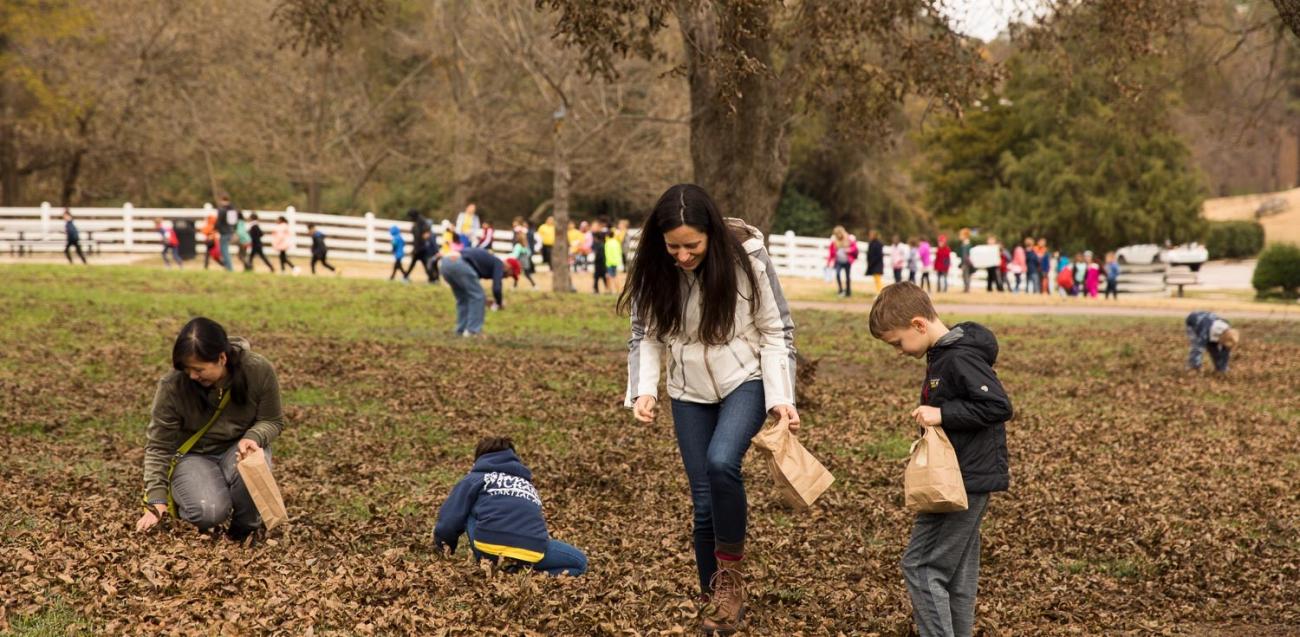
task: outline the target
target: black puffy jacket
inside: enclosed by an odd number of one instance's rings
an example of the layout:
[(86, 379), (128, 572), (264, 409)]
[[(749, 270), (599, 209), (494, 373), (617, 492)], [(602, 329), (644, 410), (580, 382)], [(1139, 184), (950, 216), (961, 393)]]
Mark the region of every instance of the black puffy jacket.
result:
[(1013, 414), (1012, 405), (993, 369), (998, 353), (997, 339), (988, 329), (976, 323), (967, 322), (956, 325), (927, 352), (927, 372), (921, 395), (921, 404), (937, 407), (941, 410), (943, 429), (956, 450), (966, 489), (970, 494), (1008, 490), (1010, 478), (1005, 423)]

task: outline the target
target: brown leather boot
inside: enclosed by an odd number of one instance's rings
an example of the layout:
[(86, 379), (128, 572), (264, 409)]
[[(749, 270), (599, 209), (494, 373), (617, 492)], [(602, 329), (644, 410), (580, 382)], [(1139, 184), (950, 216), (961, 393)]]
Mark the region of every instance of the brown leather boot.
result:
[(710, 581), (711, 601), (704, 609), (702, 626), (704, 631), (711, 634), (730, 634), (738, 630), (741, 626), (746, 608), (746, 593), (743, 572), (743, 560), (718, 560), (719, 568)]

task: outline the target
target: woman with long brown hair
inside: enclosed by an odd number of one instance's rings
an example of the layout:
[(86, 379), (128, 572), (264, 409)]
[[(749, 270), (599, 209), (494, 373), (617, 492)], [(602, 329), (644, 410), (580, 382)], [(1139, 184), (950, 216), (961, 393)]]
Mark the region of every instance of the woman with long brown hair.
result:
[(670, 353), (667, 384), (677, 441), (689, 482), (694, 511), (694, 545), (700, 584), (708, 603), (701, 614), (705, 631), (732, 632), (742, 624), (746, 598), (743, 573), (748, 509), (740, 463), (752, 440), (769, 415), (788, 421), (796, 430), (794, 324), (761, 233), (738, 219), (724, 219), (706, 192), (696, 185), (680, 184), (664, 193), (645, 223), (618, 308), (632, 317), (626, 402), (640, 422), (652, 422), (656, 416), (662, 352)]

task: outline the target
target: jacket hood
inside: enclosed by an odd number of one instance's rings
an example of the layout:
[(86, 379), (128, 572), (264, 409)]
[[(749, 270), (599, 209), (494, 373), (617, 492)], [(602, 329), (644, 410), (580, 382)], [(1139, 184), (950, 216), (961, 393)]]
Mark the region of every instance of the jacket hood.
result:
[(389, 230), (390, 234), (395, 237), (400, 235), (400, 230), (398, 226), (392, 225)]
[(751, 254), (764, 247), (765, 247), (765, 239), (763, 233), (755, 227), (748, 224), (743, 220), (738, 218), (725, 218), (724, 220), (729, 228), (736, 232), (737, 236), (742, 238), (742, 244), (743, 248), (747, 254)]
[(229, 341), (234, 348), (247, 352), (252, 352), (251, 344), (245, 337), (230, 337)]
[(995, 364), (999, 350), (996, 338), (991, 331), (976, 322), (964, 322), (953, 326), (947, 334), (935, 343), (935, 348), (954, 351), (963, 350), (968, 350), (976, 354), (987, 364), (991, 367)]
[(510, 449), (483, 454), (475, 461), (472, 471), (486, 473), (498, 472), (516, 476), (531, 481), (531, 471), (524, 466), (514, 451)]

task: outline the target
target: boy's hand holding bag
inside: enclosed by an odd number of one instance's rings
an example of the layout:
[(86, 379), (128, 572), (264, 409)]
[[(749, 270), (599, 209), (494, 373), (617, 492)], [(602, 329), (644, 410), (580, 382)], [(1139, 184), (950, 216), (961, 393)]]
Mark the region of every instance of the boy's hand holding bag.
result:
[(904, 473), (905, 505), (917, 513), (942, 513), (966, 510), (968, 506), (967, 496), (955, 450), (940, 426), (923, 426), (922, 437), (912, 443), (909, 460)]
[(765, 425), (753, 439), (753, 443), (763, 454), (783, 499), (793, 507), (802, 510), (809, 508), (815, 501), (834, 481), (833, 476), (797, 439), (790, 431), (788, 418), (782, 417), (773, 424)]
[(236, 467), (257, 508), (265, 527), (268, 531), (289, 520), (281, 493), (268, 465), (263, 450), (259, 449), (248, 454), (237, 463)]

